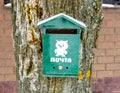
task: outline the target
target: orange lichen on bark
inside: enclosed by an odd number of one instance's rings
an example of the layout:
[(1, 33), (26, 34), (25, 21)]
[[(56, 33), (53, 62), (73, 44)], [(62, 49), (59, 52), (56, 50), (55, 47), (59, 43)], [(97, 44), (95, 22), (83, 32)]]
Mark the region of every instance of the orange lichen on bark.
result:
[(35, 29), (33, 23), (32, 24), (33, 16), (32, 11), (33, 13), (35, 8), (31, 3), (27, 5), (26, 8), (27, 13), (26, 14), (29, 24), (28, 27), (29, 32), (28, 33), (28, 44), (36, 44), (38, 41), (38, 37), (36, 33), (35, 34)]
[(84, 72), (80, 71), (79, 70), (78, 77), (80, 80), (83, 79), (83, 73)]

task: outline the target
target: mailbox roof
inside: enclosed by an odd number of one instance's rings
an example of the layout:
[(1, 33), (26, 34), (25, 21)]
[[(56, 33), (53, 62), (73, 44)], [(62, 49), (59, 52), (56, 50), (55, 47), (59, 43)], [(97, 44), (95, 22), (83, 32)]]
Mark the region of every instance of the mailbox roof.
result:
[(59, 14), (58, 14), (47, 19), (43, 20), (39, 22), (38, 23), (37, 25), (42, 27), (44, 24), (49, 22), (60, 17), (64, 18), (74, 24), (82, 28), (86, 28), (87, 27), (84, 23), (73, 18), (65, 14), (61, 13)]

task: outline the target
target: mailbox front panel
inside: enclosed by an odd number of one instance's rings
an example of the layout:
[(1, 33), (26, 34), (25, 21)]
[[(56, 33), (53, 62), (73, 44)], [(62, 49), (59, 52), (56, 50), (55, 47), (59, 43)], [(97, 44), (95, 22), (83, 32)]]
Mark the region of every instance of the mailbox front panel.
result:
[(43, 37), (43, 53), (42, 57), (43, 55), (42, 62), (42, 71), (43, 75), (47, 76), (60, 77), (73, 77), (78, 75), (78, 71), (79, 55), (80, 39), (80, 34), (44, 34)]

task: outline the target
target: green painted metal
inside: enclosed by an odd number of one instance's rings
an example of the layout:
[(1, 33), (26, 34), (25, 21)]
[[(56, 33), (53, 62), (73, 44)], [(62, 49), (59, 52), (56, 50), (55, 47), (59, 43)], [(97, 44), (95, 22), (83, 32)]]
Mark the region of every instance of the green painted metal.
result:
[[(80, 35), (78, 34), (73, 35), (53, 34), (55, 35), (51, 34), (52, 35), (46, 34), (48, 35), (43, 35), (43, 61), (42, 59), (43, 64), (42, 67), (43, 75), (56, 76), (77, 76), (78, 72), (79, 53), (79, 51)], [(77, 43), (74, 43), (75, 42)]]
[(78, 76), (79, 61), (79, 57), (80, 53), (79, 54), (80, 46), (80, 33), (81, 27), (84, 28), (85, 28), (85, 25), (82, 23), (64, 14), (59, 14), (51, 18), (47, 19), (44, 20), (38, 23), (38, 26), (42, 27), (42, 51), (43, 49), (42, 58), (42, 73), (44, 76), (57, 77), (74, 77)]

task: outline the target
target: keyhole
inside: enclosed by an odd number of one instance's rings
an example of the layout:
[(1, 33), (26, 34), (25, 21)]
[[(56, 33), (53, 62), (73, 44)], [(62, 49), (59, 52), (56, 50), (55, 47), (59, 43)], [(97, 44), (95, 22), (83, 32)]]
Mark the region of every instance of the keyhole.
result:
[(61, 70), (63, 69), (63, 66), (58, 66), (58, 69)]

